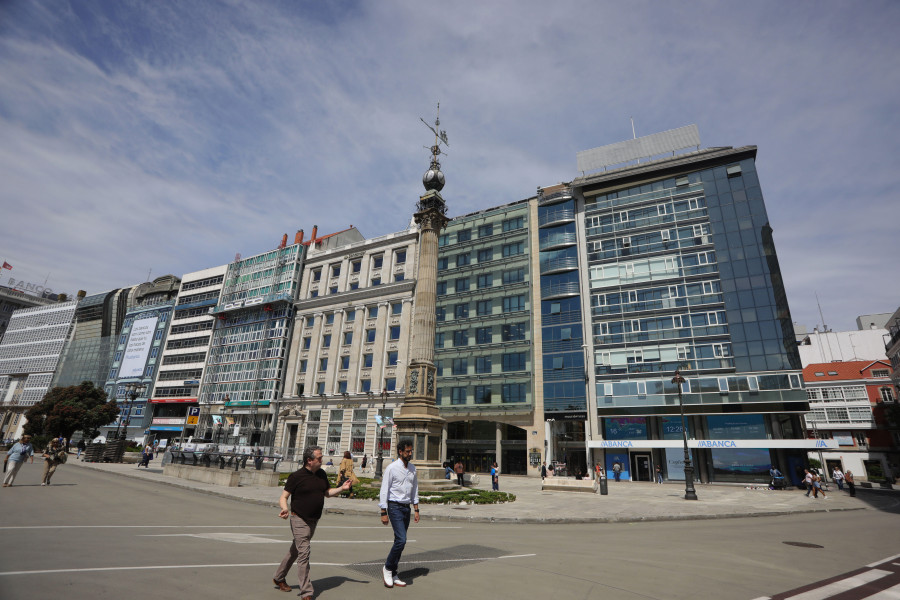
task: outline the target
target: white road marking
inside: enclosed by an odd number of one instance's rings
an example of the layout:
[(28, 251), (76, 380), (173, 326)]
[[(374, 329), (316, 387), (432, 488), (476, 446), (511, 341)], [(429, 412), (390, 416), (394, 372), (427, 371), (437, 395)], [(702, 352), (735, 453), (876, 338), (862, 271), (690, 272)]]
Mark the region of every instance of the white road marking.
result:
[[(113, 571), (177, 569), (220, 568), (251, 567), (270, 567), (277, 566), (281, 563), (240, 563), (236, 564), (181, 565), (138, 566), (120, 567), (84, 568), (43, 570), (21, 571), (0, 572), (0, 576), (27, 575), (40, 575), (70, 573), (104, 572)], [(422, 564), (456, 562), (468, 562), (498, 560), (506, 558), (515, 558), (536, 556), (536, 554), (525, 554), (523, 555), (515, 555), (485, 558), (436, 560), (428, 561), (401, 561), (401, 564)], [(312, 562), (310, 566), (330, 566), (341, 567), (383, 565), (383, 561), (375, 563), (330, 563)]]
[(884, 563), (892, 561), (897, 559), (900, 558), (900, 554), (897, 554), (877, 562), (866, 565), (868, 567), (872, 568), (880, 565)]
[[(189, 537), (234, 543), (267, 543), (288, 544), (292, 543), (290, 539), (275, 539), (267, 538), (250, 534), (238, 533), (188, 533), (166, 534), (144, 534), (137, 537)], [(313, 539), (312, 544), (333, 543), (351, 543), (355, 544), (368, 543), (393, 543), (393, 539), (387, 540), (323, 540)], [(407, 540), (407, 543), (415, 543), (417, 540)]]
[(884, 577), (893, 574), (892, 572), (875, 569), (834, 582), (825, 586), (804, 592), (790, 597), (791, 600), (822, 600), (846, 591), (848, 591)]

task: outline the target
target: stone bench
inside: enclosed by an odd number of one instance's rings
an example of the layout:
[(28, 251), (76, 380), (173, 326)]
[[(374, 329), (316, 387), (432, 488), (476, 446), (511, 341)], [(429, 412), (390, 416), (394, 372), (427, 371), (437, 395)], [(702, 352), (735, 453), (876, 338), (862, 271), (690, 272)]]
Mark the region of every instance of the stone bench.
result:
[(542, 491), (556, 491), (596, 493), (597, 489), (596, 483), (590, 479), (579, 479), (564, 477), (547, 477), (542, 483)]

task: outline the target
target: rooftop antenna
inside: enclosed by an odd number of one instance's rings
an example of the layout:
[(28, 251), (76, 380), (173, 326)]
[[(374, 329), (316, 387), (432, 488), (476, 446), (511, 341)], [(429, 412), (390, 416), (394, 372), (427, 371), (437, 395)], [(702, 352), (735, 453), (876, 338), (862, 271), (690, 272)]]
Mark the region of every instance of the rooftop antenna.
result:
[(633, 117), (630, 117), (633, 135), (633, 139), (636, 139), (636, 135), (635, 130)]
[(150, 282), (150, 277), (152, 272), (152, 268), (148, 270), (148, 273), (146, 281)]
[(827, 336), (828, 330), (827, 324), (825, 324), (824, 317), (820, 302), (818, 297), (817, 292), (814, 292), (816, 299), (818, 308), (820, 313), (820, 317), (822, 321), (823, 333), (825, 337), (826, 344), (828, 347), (830, 358), (829, 362), (834, 362), (834, 356), (833, 351), (830, 344), (830, 341)]

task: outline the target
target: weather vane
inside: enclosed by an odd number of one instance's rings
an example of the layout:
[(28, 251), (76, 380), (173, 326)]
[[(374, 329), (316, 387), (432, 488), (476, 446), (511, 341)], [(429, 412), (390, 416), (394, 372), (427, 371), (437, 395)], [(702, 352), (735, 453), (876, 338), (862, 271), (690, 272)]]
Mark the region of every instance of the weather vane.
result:
[(439, 113), (440, 107), (439, 101), (437, 104), (437, 115), (433, 127), (420, 117), (420, 119), (426, 127), (434, 133), (435, 137), (435, 141), (433, 146), (424, 148), (429, 149), (432, 155), (432, 167), (439, 167), (438, 156), (442, 154), (446, 155), (447, 154), (440, 149), (440, 143), (449, 148), (449, 143), (446, 131), (439, 129), (440, 125)]

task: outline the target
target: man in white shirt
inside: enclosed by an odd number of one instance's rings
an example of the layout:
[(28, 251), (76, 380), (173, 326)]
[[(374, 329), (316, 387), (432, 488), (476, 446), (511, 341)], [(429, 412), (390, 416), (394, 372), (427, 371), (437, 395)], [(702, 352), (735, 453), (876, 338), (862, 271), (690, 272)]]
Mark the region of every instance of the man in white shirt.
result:
[(400, 558), (406, 543), (408, 529), (410, 522), (410, 504), (413, 508), (415, 523), (419, 521), (419, 507), (418, 484), (415, 466), (410, 463), (412, 452), (412, 442), (405, 440), (399, 442), (397, 447), (399, 458), (390, 464), (384, 472), (380, 492), (381, 521), (384, 525), (391, 524), (394, 535), (394, 542), (383, 569), (383, 579), (385, 587), (404, 587), (408, 585), (397, 577)]

